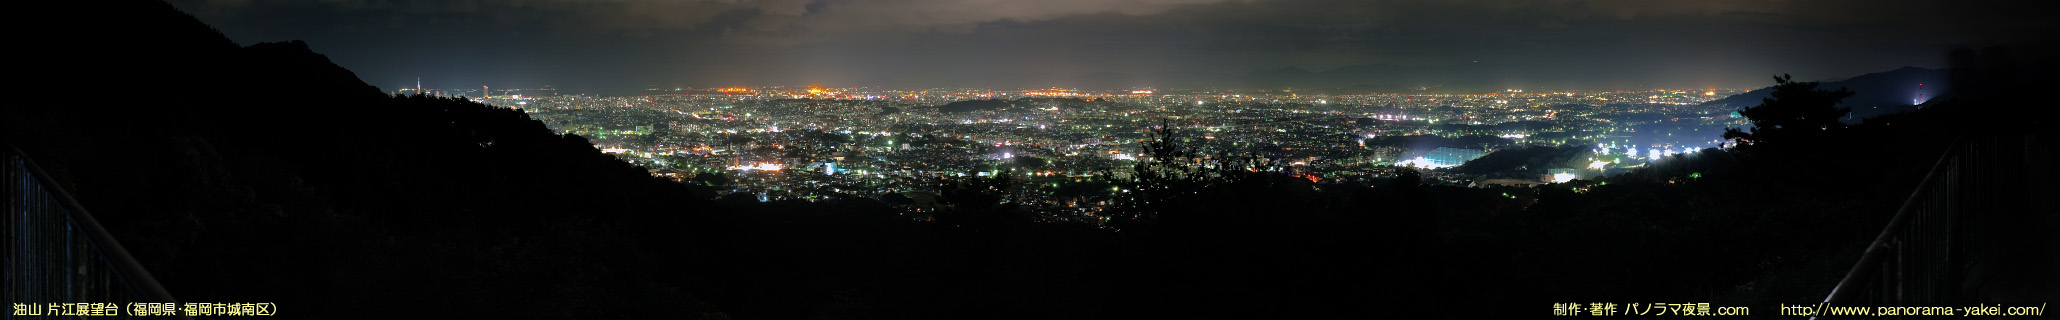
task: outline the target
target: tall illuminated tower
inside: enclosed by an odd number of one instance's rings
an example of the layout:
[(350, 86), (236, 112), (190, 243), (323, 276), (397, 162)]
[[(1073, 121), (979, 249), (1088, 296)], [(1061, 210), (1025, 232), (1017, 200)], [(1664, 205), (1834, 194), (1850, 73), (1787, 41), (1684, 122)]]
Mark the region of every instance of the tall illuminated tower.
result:
[(419, 75), (417, 78), (416, 89), (415, 93), (418, 95), (423, 95), (422, 87)]

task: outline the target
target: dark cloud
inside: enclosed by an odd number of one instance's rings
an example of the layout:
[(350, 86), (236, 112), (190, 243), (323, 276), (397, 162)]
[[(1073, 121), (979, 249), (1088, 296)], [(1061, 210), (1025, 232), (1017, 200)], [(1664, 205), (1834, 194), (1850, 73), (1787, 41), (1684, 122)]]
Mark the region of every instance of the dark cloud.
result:
[(1402, 83), (1509, 78), (1512, 86), (1757, 86), (1770, 73), (1793, 73), (1806, 78), (1840, 77), (1910, 65), (1938, 67), (1943, 52), (1955, 46), (2043, 41), (2056, 27), (2038, 15), (2037, 2), (1872, 1), (1574, 1), (1475, 0), (1471, 1), (1004, 0), (785, 0), (739, 1), (621, 0), (464, 1), (333, 0), (308, 2), (173, 0), (243, 43), (303, 39), (374, 84), (389, 88), (410, 83), (415, 75), (446, 82), (516, 86), (698, 86), (796, 84), (920, 86), (1110, 86), (1229, 85), (1256, 71), (1294, 67), (1313, 72), (1352, 67), (1448, 68), (1464, 75), (1378, 78), (1364, 81)]

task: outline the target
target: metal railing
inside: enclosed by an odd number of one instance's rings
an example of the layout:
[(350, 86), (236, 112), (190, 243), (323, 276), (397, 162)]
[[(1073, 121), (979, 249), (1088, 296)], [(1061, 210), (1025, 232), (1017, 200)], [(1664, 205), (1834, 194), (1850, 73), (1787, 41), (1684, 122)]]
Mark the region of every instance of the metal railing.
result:
[(1859, 261), (1833, 289), (1824, 302), (1833, 306), (1948, 306), (1966, 302), (1970, 296), (1962, 287), (1968, 271), (2005, 238), (1990, 235), (2017, 232), (2010, 225), (2038, 212), (2031, 180), (2048, 174), (2026, 174), (2034, 172), (2051, 172), (2049, 144), (2038, 136), (2018, 135), (2014, 136), (1968, 136), (1957, 139), (1945, 152), (1883, 230), (1867, 248)]
[[(10, 317), (16, 313), (15, 304), (25, 304), (26, 311), (50, 317), (51, 304), (111, 303), (118, 315), (104, 318), (133, 318), (132, 303), (177, 303), (175, 299), (84, 209), (31, 160), (17, 149), (10, 146), (0, 149), (0, 193), (5, 195), (5, 218), (0, 220), (0, 228), (5, 234), (0, 240), (5, 255), (0, 257), (5, 270), (0, 270), (0, 291), (9, 305), (5, 311)], [(68, 305), (57, 309), (62, 312), (92, 311), (110, 305), (92, 306)], [(153, 318), (187, 318), (181, 316)]]

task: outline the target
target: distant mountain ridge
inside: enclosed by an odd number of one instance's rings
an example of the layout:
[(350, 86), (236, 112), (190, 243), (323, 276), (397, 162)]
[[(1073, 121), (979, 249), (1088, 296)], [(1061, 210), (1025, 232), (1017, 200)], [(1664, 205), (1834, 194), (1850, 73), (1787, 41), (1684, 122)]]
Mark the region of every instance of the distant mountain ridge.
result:
[[(1837, 90), (1841, 88), (1854, 92), (1853, 96), (1844, 100), (1842, 106), (1853, 108), (1847, 123), (1856, 123), (1867, 118), (1915, 110), (1922, 104), (1916, 101), (1920, 93), (1919, 85), (1922, 85), (1921, 94), (1927, 100), (1933, 100), (1951, 89), (1947, 71), (1906, 66), (1895, 70), (1861, 75), (1834, 81), (1821, 82), (1818, 88), (1824, 90)], [(1727, 109), (1738, 109), (1759, 105), (1772, 94), (1772, 87), (1767, 87), (1703, 103), (1702, 106)]]
[(1468, 64), (1445, 66), (1402, 66), (1386, 64), (1345, 66), (1317, 72), (1291, 67), (1250, 72), (1240, 79), (1247, 86), (1261, 88), (1293, 87), (1329, 91), (1339, 94), (1412, 92), (1417, 91), (1443, 92), (1448, 91), (1495, 91), (1506, 89), (1495, 84), (1507, 81), (1505, 77), (1487, 77), (1482, 74), (1509, 74), (1516, 73), (1529, 74), (1511, 66), (1491, 64)]
[(1077, 98), (1019, 98), (1011, 100), (994, 99), (957, 101), (937, 106), (939, 112), (952, 113), (958, 113), (978, 111), (999, 110), (1018, 107), (1018, 105), (1041, 104), (1074, 108), (1095, 103), (1102, 102), (1101, 100), (1090, 101)]

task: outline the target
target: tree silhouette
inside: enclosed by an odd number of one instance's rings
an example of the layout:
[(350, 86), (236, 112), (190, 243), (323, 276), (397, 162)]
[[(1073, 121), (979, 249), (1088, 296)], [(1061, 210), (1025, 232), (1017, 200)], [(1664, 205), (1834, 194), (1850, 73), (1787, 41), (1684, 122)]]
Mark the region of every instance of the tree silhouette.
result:
[(1150, 141), (1142, 145), (1143, 153), (1150, 158), (1141, 160), (1132, 165), (1133, 176), (1128, 179), (1118, 179), (1120, 210), (1128, 211), (1141, 221), (1154, 221), (1159, 213), (1166, 212), (1168, 206), (1201, 197), (1200, 192), (1209, 188), (1233, 185), (1251, 178), (1254, 174), (1273, 173), (1281, 169), (1275, 162), (1266, 159), (1221, 152), (1210, 154), (1182, 144), (1169, 123), (1162, 122)]
[(938, 222), (946, 225), (970, 227), (976, 229), (988, 229), (1000, 224), (1014, 221), (1018, 204), (1014, 203), (1011, 198), (1011, 190), (1015, 179), (1013, 170), (1004, 169), (989, 177), (975, 176), (944, 181), (938, 189), (941, 203), (951, 206), (936, 217)]
[(1727, 128), (1723, 138), (1735, 141), (1741, 145), (1765, 145), (1769, 143), (1777, 144), (1798, 141), (1810, 140), (1827, 131), (1846, 127), (1839, 119), (1851, 109), (1837, 107), (1840, 101), (1855, 94), (1843, 88), (1834, 91), (1820, 90), (1817, 82), (1795, 82), (1789, 74), (1774, 77), (1776, 84), (1771, 97), (1763, 99), (1763, 103), (1758, 106), (1741, 109), (1739, 113), (1753, 123), (1750, 133), (1739, 128)]

